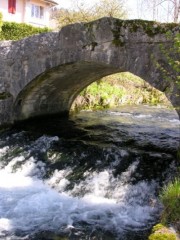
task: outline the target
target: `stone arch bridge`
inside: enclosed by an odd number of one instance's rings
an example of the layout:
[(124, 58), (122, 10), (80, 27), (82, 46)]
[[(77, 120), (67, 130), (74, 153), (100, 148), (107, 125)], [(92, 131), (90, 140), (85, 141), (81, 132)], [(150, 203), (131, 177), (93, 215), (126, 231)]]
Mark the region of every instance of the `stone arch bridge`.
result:
[(174, 34), (180, 32), (180, 26), (173, 24), (158, 24), (153, 22), (137, 20), (130, 20), (124, 21), (111, 18), (103, 18), (96, 21), (84, 24), (80, 23), (75, 24), (64, 27), (60, 32), (53, 32), (32, 36), (19, 41), (6, 41), (0, 42), (0, 125), (11, 123), (15, 121), (27, 119), (33, 117), (54, 114), (66, 114), (68, 113), (72, 103), (81, 90), (93, 82), (103, 77), (114, 73), (128, 71), (142, 78), (156, 88), (165, 93), (180, 116), (180, 91), (175, 82), (175, 77), (172, 75), (172, 81), (168, 81), (163, 78), (162, 72), (157, 66), (157, 61), (166, 68), (169, 69), (164, 56), (158, 44), (163, 43), (166, 49), (170, 49), (172, 42), (167, 37), (166, 32), (170, 30)]

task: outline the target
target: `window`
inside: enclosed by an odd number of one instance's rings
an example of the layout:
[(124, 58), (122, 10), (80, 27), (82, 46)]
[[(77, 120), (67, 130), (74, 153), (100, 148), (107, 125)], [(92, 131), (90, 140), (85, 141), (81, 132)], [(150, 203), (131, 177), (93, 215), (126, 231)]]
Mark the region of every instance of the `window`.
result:
[(14, 14), (15, 14), (16, 10), (16, 0), (8, 0), (8, 12)]
[(42, 19), (44, 16), (44, 8), (41, 6), (37, 6), (39, 5), (32, 4), (31, 7), (31, 17), (38, 18)]

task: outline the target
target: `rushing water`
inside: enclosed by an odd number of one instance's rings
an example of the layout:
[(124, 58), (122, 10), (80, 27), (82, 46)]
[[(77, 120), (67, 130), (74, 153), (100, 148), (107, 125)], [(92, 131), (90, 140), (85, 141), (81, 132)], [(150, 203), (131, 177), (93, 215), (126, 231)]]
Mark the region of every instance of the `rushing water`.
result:
[(46, 120), (42, 119), (27, 122), (1, 133), (0, 144), (0, 239), (17, 240), (21, 239), (46, 240), (64, 240), (68, 239), (75, 240), (85, 239), (92, 240), (124, 240), (147, 239), (147, 235), (153, 224), (157, 222), (162, 208), (157, 198), (158, 190), (169, 180), (176, 170), (176, 152), (180, 139), (180, 123), (174, 111), (156, 107), (140, 106), (142, 107), (124, 107), (112, 110), (92, 112), (82, 112), (73, 117), (68, 121), (55, 117)]

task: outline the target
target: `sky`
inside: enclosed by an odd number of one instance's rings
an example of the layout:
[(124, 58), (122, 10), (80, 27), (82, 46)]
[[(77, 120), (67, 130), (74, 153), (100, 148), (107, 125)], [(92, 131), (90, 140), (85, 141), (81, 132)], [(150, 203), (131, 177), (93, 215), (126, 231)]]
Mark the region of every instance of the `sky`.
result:
[[(126, 0), (125, 3), (128, 9), (129, 14), (129, 18), (138, 18), (138, 15), (136, 10), (137, 8), (137, 1), (139, 0)], [(71, 2), (73, 1), (69, 0), (57, 0), (57, 3), (58, 1), (60, 7), (65, 8), (70, 8), (71, 6)], [(101, 0), (83, 0), (88, 4), (93, 4)]]
[[(146, 6), (145, 4), (143, 9), (144, 10), (142, 10), (140, 2), (143, 2), (140, 0), (124, 0), (124, 2), (125, 6), (128, 11), (128, 19), (141, 19), (139, 18), (146, 20), (153, 20), (153, 13), (152, 8)], [(172, 21), (172, 18), (167, 16), (167, 10), (168, 8), (165, 0), (162, 6), (157, 8), (156, 11), (155, 16), (155, 20), (158, 21), (164, 22), (168, 21)], [(73, 0), (57, 0), (58, 3), (59, 1), (59, 7), (65, 8), (69, 9), (72, 5)], [(90, 5), (100, 1), (102, 0), (80, 0), (84, 3), (87, 3), (87, 5)], [(148, 2), (151, 4), (151, 1)]]

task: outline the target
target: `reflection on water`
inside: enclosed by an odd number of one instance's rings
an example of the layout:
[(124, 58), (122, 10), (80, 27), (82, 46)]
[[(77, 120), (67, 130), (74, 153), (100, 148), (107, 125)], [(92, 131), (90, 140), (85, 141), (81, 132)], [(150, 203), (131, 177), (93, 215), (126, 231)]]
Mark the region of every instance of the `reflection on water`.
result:
[(89, 112), (85, 111), (71, 117), (69, 121), (53, 117), (53, 119), (29, 121), (1, 134), (0, 143), (0, 239), (39, 239), (62, 239), (77, 239), (134, 240), (147, 239), (147, 235), (153, 224), (158, 221), (162, 207), (157, 198), (159, 189), (174, 173), (176, 169), (176, 153), (180, 138), (180, 123), (175, 112), (162, 108), (142, 106), (140, 107), (126, 107), (105, 111)]

